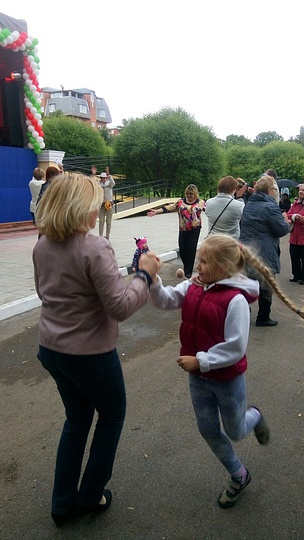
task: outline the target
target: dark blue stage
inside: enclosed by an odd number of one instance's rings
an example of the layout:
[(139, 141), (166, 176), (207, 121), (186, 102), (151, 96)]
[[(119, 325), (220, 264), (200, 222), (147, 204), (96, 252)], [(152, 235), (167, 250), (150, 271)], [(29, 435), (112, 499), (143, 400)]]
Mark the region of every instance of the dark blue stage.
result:
[(0, 223), (4, 223), (28, 221), (32, 220), (29, 208), (31, 198), (28, 184), (31, 179), (34, 168), (37, 167), (37, 155), (31, 149), (0, 146)]

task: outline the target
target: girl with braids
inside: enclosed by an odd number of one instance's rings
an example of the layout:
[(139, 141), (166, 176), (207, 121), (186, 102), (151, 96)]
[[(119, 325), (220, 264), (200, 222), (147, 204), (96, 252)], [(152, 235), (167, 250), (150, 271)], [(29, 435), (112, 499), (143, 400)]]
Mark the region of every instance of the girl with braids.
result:
[[(260, 410), (255, 405), (247, 408), (245, 374), (247, 366), (246, 351), (249, 337), (250, 317), (249, 305), (259, 297), (259, 282), (248, 278), (242, 272), (247, 263), (259, 271), (287, 306), (304, 318), (304, 311), (299, 311), (281, 292), (271, 271), (256, 257), (251, 249), (242, 245), (233, 237), (225, 235), (209, 235), (200, 246), (197, 267), (198, 275), (175, 286), (164, 287), (159, 276), (155, 276), (150, 291), (151, 302), (157, 307), (163, 309), (181, 308), (182, 321), (180, 329), (181, 351), (176, 363), (189, 374), (190, 393), (199, 431), (213, 452), (231, 476), (228, 486), (220, 495), (218, 499), (219, 506), (224, 509), (234, 506), (241, 494), (251, 483), (250, 473), (235, 453), (230, 440), (240, 440), (253, 431), (259, 443), (263, 445), (268, 444), (270, 435), (269, 428)], [(220, 427), (220, 415), (224, 430)]]

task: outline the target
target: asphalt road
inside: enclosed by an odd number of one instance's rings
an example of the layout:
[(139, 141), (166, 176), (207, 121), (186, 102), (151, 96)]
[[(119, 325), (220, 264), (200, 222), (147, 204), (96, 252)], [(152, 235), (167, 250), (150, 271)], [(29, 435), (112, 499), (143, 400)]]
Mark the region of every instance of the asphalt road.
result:
[[(128, 401), (127, 416), (109, 488), (113, 491), (113, 502), (108, 512), (100, 516), (88, 516), (57, 530), (49, 516), (55, 454), (64, 416), (62, 406), (55, 385), (36, 359), (38, 309), (1, 322), (0, 346), (0, 409), (1, 413), (0, 496), (0, 540), (48, 540), (52, 539), (77, 540), (248, 540), (299, 540), (304, 537), (303, 470), (303, 321), (284, 306), (280, 300), (274, 299), (273, 317), (279, 319), (279, 326), (272, 328), (255, 328), (256, 304), (252, 310), (251, 334), (248, 352), (249, 368), (247, 373), (248, 401), (261, 407), (272, 429), (271, 443), (266, 447), (260, 446), (253, 435), (234, 445), (252, 475), (252, 484), (233, 509), (223, 510), (217, 506), (217, 498), (229, 478), (198, 433), (189, 397), (187, 375), (177, 367), (179, 312), (161, 312), (149, 305), (121, 325), (118, 346), (125, 376)], [(280, 279), (285, 291), (299, 304), (303, 305), (304, 287), (288, 282), (290, 268), (286, 238), (282, 243), (282, 262), (284, 267)], [(162, 274), (165, 284), (176, 282), (175, 273), (180, 261), (174, 260), (164, 265)]]

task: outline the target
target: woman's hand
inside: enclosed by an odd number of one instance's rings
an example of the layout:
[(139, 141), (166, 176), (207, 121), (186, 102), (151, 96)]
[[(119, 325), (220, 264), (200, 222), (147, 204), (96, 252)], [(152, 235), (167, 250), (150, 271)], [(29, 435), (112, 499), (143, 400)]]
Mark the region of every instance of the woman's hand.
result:
[(151, 209), (151, 210), (147, 212), (147, 216), (150, 217), (154, 217), (157, 213), (155, 209)]
[(194, 356), (180, 356), (177, 361), (178, 365), (183, 369), (188, 372), (190, 372), (196, 369), (199, 369), (199, 363), (196, 357)]
[(145, 270), (151, 276), (152, 280), (158, 272), (160, 268), (161, 264), (159, 257), (157, 257), (155, 253), (154, 253), (150, 251), (145, 254), (142, 254), (139, 259), (139, 270)]

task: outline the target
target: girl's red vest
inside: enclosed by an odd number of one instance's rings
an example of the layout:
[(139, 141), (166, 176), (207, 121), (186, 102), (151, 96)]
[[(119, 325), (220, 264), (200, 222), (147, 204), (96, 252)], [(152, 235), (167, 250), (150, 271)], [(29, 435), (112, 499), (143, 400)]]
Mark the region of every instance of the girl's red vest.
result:
[[(241, 289), (231, 288), (224, 285), (217, 285), (207, 290), (202, 287), (193, 284), (189, 288), (182, 306), (182, 323), (180, 329), (181, 355), (187, 355), (196, 356), (197, 352), (202, 351), (206, 352), (214, 345), (224, 341), (224, 326), (228, 307), (231, 300), (238, 294), (243, 294), (247, 297), (246, 293)], [(247, 360), (246, 354), (231, 366), (212, 370), (203, 373), (199, 369), (191, 372), (201, 377), (217, 380), (229, 380), (245, 372), (247, 368)]]

